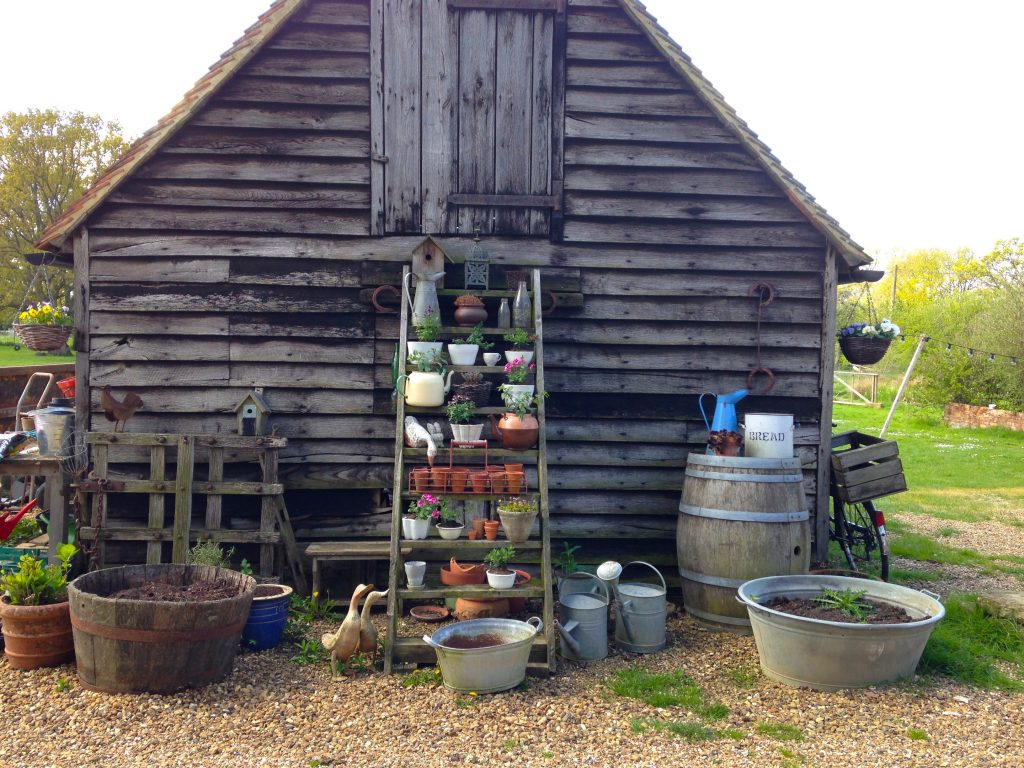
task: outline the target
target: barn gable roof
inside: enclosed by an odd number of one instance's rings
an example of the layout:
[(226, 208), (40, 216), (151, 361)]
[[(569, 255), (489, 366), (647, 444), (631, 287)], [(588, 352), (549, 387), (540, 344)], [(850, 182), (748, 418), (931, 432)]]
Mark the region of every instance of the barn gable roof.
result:
[[(36, 246), (41, 249), (58, 250), (65, 246), (72, 233), (127, 179), (150, 158), (212, 98), (224, 84), (270, 40), (277, 31), (307, 0), (277, 0), (210, 69), (169, 113), (134, 143), (127, 153), (98, 179), (90, 189), (44, 232)], [(617, 0), (624, 10), (679, 75), (683, 77), (718, 118), (733, 131), (742, 145), (753, 155), (790, 201), (829, 242), (851, 269), (870, 263), (871, 259), (792, 175), (738, 115), (638, 0)]]

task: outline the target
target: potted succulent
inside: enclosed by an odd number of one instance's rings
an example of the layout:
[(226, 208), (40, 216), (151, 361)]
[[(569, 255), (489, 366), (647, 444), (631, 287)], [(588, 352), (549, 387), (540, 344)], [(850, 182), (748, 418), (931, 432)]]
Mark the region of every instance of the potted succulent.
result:
[(498, 502), (498, 514), (506, 536), (511, 543), (521, 543), (527, 541), (534, 524), (538, 511), (536, 501), (530, 497), (522, 496), (501, 498)]
[(887, 351), (893, 339), (900, 334), (900, 327), (887, 318), (876, 324), (860, 322), (849, 324), (837, 332), (840, 348), (849, 362), (856, 365), (869, 365), (879, 362)]
[(77, 550), (73, 544), (62, 544), (58, 551), (58, 564), (44, 565), (43, 561), (29, 555), (21, 556), (17, 567), (0, 578), (0, 589), (4, 590), (0, 602), (0, 616), (5, 647), (5, 654), (11, 667), (17, 669), (33, 669), (46, 666), (55, 666), (74, 660), (75, 656), (67, 588), (67, 575), (71, 560)]
[(412, 363), (411, 355), (415, 353), (439, 355), (443, 348), (443, 343), (438, 340), (441, 328), (439, 314), (431, 308), (421, 322), (414, 325), (414, 330), (418, 341), (407, 341), (407, 352)]
[(461, 394), (455, 394), (451, 398), (447, 407), (447, 414), (451, 427), (454, 441), (472, 441), (480, 439), (483, 427), (482, 423), (475, 424), (471, 423), (475, 414), (476, 406), (473, 400)]
[(486, 572), (488, 583), (492, 589), (509, 589), (514, 586), (517, 575), (515, 571), (508, 568), (507, 564), (516, 554), (514, 547), (510, 544), (504, 547), (491, 549), (484, 558), (484, 562), (489, 566)]
[(455, 300), (454, 322), (460, 326), (480, 325), (487, 318), (487, 312), (482, 299), (474, 294), (469, 293), (458, 296)]
[(428, 493), (424, 493), (417, 500), (411, 501), (406, 514), (402, 519), (403, 535), (406, 539), (418, 540), (426, 539), (429, 531), (429, 526), (433, 518), (433, 513), (442, 505), (447, 503)]
[(511, 362), (517, 358), (521, 359), (527, 364), (531, 363), (534, 353), (532, 347), (537, 337), (524, 328), (514, 328), (504, 334), (504, 339), (509, 348), (505, 351), (506, 361)]

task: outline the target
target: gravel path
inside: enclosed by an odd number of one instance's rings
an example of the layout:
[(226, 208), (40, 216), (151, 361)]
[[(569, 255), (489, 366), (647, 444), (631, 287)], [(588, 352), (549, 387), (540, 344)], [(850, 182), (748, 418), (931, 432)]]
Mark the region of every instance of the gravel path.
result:
[[(687, 616), (670, 617), (668, 649), (646, 657), (617, 654), (588, 667), (563, 662), (557, 677), (531, 680), (527, 690), (489, 696), (456, 695), (436, 687), (402, 688), (402, 676), (363, 671), (351, 678), (332, 679), (326, 664), (302, 668), (289, 661), (287, 650), (239, 655), (234, 674), (222, 683), (170, 696), (97, 694), (81, 690), (72, 666), (28, 672), (15, 671), (0, 661), (0, 695), (6, 716), (5, 735), (0, 744), (0, 765), (12, 768), (43, 766), (295, 766), (612, 766), (616, 768), (686, 766), (811, 766), (988, 767), (1024, 765), (1024, 696), (975, 690), (959, 684), (916, 680), (894, 687), (834, 693), (790, 689), (760, 676), (753, 638), (704, 632)], [(603, 683), (616, 670), (636, 662), (653, 671), (681, 671), (698, 681), (707, 702), (721, 702), (729, 708), (728, 716), (710, 727), (737, 729), (736, 737), (694, 743), (660, 732), (635, 733), (629, 725), (635, 717), (698, 722), (683, 708), (659, 709), (614, 695)], [(795, 726), (803, 740), (783, 740), (758, 732), (759, 724)]]

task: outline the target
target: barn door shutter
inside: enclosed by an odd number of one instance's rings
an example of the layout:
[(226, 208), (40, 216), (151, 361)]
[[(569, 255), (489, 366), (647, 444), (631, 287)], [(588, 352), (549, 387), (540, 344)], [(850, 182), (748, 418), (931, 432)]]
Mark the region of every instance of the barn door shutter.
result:
[(561, 83), (556, 28), (564, 29), (564, 0), (378, 0), (372, 29), (373, 193), (375, 233), (472, 233), (477, 226), (485, 233), (548, 235), (553, 211), (561, 208)]

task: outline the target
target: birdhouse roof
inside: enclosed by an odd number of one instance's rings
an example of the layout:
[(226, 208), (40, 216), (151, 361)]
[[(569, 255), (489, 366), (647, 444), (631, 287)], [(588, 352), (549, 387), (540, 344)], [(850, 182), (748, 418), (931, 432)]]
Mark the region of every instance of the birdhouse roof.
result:
[(236, 406), (234, 410), (237, 412), (243, 408), (247, 402), (252, 402), (257, 408), (259, 410), (265, 413), (270, 413), (271, 410), (262, 395), (254, 391), (249, 391)]

